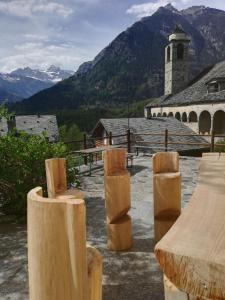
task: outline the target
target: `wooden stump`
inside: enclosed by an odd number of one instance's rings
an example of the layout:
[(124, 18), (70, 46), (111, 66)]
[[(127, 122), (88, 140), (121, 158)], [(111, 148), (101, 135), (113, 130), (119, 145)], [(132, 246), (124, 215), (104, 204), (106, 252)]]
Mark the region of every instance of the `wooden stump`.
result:
[(101, 300), (101, 285), (102, 263), (101, 255), (96, 249), (90, 248), (86, 249), (86, 212), (84, 200), (80, 199), (56, 199), (42, 198), (42, 188), (38, 188), (31, 190), (28, 194), (28, 261), (29, 283), (29, 300), (60, 300), (64, 299), (71, 300)]
[(100, 253), (96, 248), (89, 246), (87, 246), (87, 251), (88, 271), (88, 300), (102, 300), (102, 257)]
[(161, 152), (163, 153), (158, 153), (153, 156), (153, 185), (154, 207), (154, 219), (155, 241), (158, 242), (168, 231), (175, 222), (179, 216), (181, 211), (181, 176), (179, 170), (179, 157), (178, 153), (174, 152)]
[(108, 241), (107, 245), (110, 250), (124, 250), (128, 249), (132, 247), (132, 230), (131, 217), (127, 214), (131, 206), (130, 195), (130, 173), (126, 169), (126, 149), (113, 149), (103, 152), (105, 177), (104, 175), (105, 187), (106, 213), (107, 215), (107, 225)]
[(66, 161), (65, 158), (51, 158), (53, 159), (49, 159), (45, 160), (46, 174), (48, 193), (48, 197), (61, 199), (68, 198), (75, 199), (73, 198), (82, 199), (85, 197), (84, 192), (74, 188), (75, 189), (67, 189), (66, 165)]
[(113, 223), (110, 223), (109, 220), (107, 224), (108, 244), (107, 242), (108, 249), (113, 250), (126, 250), (131, 248), (133, 243), (132, 240), (132, 227), (131, 218), (130, 216), (126, 214)]

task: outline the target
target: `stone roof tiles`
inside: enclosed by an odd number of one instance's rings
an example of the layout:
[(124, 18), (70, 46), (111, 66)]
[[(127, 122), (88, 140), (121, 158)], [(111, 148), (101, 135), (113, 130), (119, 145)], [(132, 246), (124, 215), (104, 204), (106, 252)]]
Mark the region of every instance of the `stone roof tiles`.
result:
[[(164, 133), (167, 128), (169, 133), (182, 134), (186, 133), (191, 135), (195, 133), (190, 128), (173, 117), (169, 118), (163, 117), (147, 119), (145, 118), (129, 118), (129, 127), (131, 132), (133, 144), (136, 144), (152, 148), (153, 152), (157, 151), (161, 147), (163, 150), (163, 145), (157, 143), (164, 143), (164, 136), (151, 135), (144, 135), (144, 133)], [(98, 124), (102, 124), (107, 133), (112, 132), (113, 136), (117, 135), (126, 134), (128, 127), (128, 118), (119, 118), (117, 119), (100, 119)], [(206, 143), (206, 140), (204, 138), (196, 136), (169, 136), (169, 142), (188, 143)], [(197, 145), (182, 145), (169, 145), (169, 149), (172, 150), (183, 151), (197, 149), (202, 148)], [(126, 143), (126, 137), (114, 138), (114, 144), (122, 143)], [(150, 142), (154, 144), (148, 145), (144, 142)], [(139, 134), (142, 133), (141, 135), (135, 136), (135, 134)]]
[(172, 106), (180, 106), (194, 104), (224, 102), (225, 104), (225, 90), (213, 93), (208, 94), (207, 87), (206, 83), (212, 79), (225, 77), (225, 61), (216, 64), (208, 73), (203, 76), (196, 82), (179, 93), (172, 95), (164, 95), (160, 97), (155, 101), (149, 104), (145, 107), (151, 107)]
[[(19, 131), (23, 131), (29, 134), (33, 134), (42, 135), (44, 132), (50, 141), (54, 141), (58, 140), (59, 132), (58, 133), (58, 128), (56, 116), (52, 115), (24, 115), (22, 116), (15, 116), (15, 126), (18, 132)], [(2, 118), (0, 122), (0, 136), (8, 133), (8, 126), (7, 122), (5, 118)]]

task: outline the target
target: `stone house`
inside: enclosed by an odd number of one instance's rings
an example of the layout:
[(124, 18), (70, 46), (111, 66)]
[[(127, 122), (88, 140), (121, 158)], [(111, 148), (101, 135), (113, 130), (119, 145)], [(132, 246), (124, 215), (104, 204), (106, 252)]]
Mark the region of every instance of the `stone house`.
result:
[(0, 136), (3, 136), (7, 134), (14, 128), (19, 132), (21, 131), (25, 132), (29, 134), (34, 134), (41, 135), (44, 133), (49, 140), (50, 141), (57, 141), (59, 138), (59, 134), (56, 116), (52, 115), (22, 115), (20, 116), (12, 116), (10, 120), (8, 122), (5, 118), (1, 118), (0, 123)]

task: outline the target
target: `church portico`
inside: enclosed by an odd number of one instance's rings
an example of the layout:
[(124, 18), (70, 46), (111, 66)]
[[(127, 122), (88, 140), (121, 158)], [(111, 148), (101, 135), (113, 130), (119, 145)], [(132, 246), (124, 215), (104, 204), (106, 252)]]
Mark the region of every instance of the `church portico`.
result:
[(185, 124), (197, 133), (207, 134), (211, 133), (214, 125), (214, 133), (219, 134), (225, 133), (225, 103), (218, 103), (216, 104), (197, 104), (188, 106), (184, 106), (154, 107), (150, 108), (146, 107), (145, 110), (145, 114), (146, 118), (163, 117), (174, 117)]

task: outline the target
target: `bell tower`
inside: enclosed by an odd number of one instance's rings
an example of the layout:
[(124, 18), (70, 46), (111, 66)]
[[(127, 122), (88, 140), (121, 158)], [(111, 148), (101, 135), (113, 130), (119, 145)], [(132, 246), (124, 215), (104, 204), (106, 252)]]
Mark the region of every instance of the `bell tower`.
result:
[(190, 40), (187, 35), (180, 26), (176, 25), (174, 32), (169, 36), (169, 44), (165, 48), (165, 85), (164, 94), (166, 95), (171, 94), (175, 94), (181, 91), (188, 86), (188, 53)]

